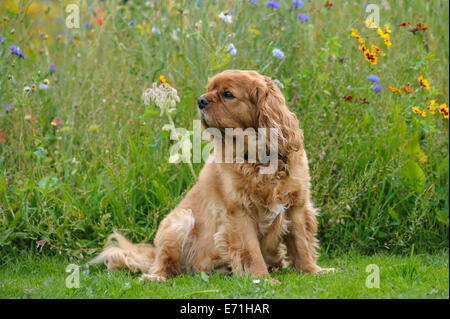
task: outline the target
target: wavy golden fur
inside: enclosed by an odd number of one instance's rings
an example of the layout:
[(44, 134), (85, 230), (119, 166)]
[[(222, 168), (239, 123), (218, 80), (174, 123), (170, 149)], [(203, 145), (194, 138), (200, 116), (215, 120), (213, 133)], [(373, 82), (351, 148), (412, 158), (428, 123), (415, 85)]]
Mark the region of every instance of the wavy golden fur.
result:
[(271, 174), (260, 174), (261, 163), (220, 163), (208, 160), (200, 173), (198, 181), (174, 210), (164, 218), (159, 227), (153, 246), (148, 244), (132, 244), (121, 235), (116, 233), (110, 236), (105, 250), (92, 262), (104, 262), (109, 269), (125, 267), (134, 272), (143, 272), (143, 279), (158, 281), (183, 272), (231, 272), (238, 275), (269, 278), (269, 269), (291, 266), (302, 273), (316, 273), (329, 271), (316, 265), (318, 245), (315, 235), (317, 230), (316, 212), (310, 200), (310, 179), (307, 159), (303, 144), (303, 135), (296, 116), (287, 108), (283, 95), (270, 79), (253, 71), (227, 70), (209, 80), (206, 93), (202, 96), (208, 101), (207, 106), (198, 110), (204, 126), (218, 128), (221, 132), (226, 128), (278, 128), (281, 132), (278, 137), (279, 153), (277, 170)]

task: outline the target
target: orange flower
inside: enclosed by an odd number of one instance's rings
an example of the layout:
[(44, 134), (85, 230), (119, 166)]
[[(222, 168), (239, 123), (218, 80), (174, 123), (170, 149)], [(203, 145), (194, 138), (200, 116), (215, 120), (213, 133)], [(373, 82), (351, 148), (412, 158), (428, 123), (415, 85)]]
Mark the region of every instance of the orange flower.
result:
[(98, 19), (97, 17), (97, 22), (101, 27), (103, 24), (103, 19), (99, 17)]
[(388, 87), (392, 92), (396, 93), (400, 93), (402, 92), (401, 90), (394, 87), (390, 85), (388, 85)]
[(402, 88), (406, 93), (411, 94), (415, 93), (416, 92), (407, 87), (403, 86), (402, 87)]

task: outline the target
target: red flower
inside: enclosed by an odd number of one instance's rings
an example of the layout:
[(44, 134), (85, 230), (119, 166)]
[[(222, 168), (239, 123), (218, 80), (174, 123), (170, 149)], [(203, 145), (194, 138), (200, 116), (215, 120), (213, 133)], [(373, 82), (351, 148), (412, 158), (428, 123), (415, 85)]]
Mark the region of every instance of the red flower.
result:
[(369, 104), (369, 102), (365, 99), (367, 98), (360, 98), (360, 102), (363, 104)]
[(102, 13), (102, 12), (101, 8), (95, 8), (95, 10), (94, 10), (96, 14), (97, 15), (101, 15)]
[(1, 133), (0, 136), (0, 141), (4, 143), (6, 143), (6, 135), (3, 133)]
[(352, 102), (352, 98), (354, 97), (351, 96), (344, 96), (343, 99), (349, 102)]
[(101, 27), (103, 23), (103, 19), (99, 17), (98, 19), (97, 17), (97, 22)]

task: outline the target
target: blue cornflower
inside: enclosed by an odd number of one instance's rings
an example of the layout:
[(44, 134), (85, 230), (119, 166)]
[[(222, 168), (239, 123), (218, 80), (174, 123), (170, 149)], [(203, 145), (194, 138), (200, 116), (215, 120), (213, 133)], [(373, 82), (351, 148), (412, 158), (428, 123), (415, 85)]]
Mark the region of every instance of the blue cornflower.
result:
[(268, 1), (267, 4), (268, 7), (273, 7), (271, 8), (279, 9), (280, 7), (280, 3), (276, 1)]
[(372, 82), (375, 83), (379, 82), (379, 80), (380, 80), (378, 76), (372, 75), (368, 75), (366, 78), (367, 80)]
[(305, 22), (309, 22), (310, 20), (309, 16), (305, 14), (300, 14), (296, 17), (301, 21)]
[(379, 92), (380, 92), (383, 86), (384, 85), (380, 83), (380, 84), (377, 85), (373, 87), (374, 92), (378, 93)]
[(281, 59), (284, 58), (284, 54), (280, 49), (276, 48), (274, 50), (273, 48), (272, 55), (274, 56)]
[(19, 57), (20, 58), (24, 58), (24, 55), (20, 52), (20, 48), (14, 45), (12, 45), (11, 47), (10, 45), (10, 49), (9, 47), (11, 53)]
[(202, 0), (197, 0), (197, 7), (201, 7)]
[(91, 30), (93, 28), (92, 24), (88, 23), (85, 23), (85, 27), (89, 30)]
[(3, 38), (1, 34), (0, 37), (0, 42), (3, 42)]
[(227, 53), (228, 52), (233, 56), (237, 54), (237, 50), (233, 44), (231, 42), (228, 47)]
[(136, 20), (135, 19), (131, 19), (129, 23), (128, 24), (129, 27), (132, 27), (136, 25)]
[(126, 206), (126, 210), (129, 210), (130, 208), (130, 204), (127, 203)]
[(50, 66), (50, 70), (49, 68), (50, 72), (52, 72), (52, 73), (56, 72), (56, 70), (54, 64), (51, 64)]
[(296, 9), (301, 8), (302, 8), (304, 4), (302, 0), (292, 0), (292, 3), (293, 5)]

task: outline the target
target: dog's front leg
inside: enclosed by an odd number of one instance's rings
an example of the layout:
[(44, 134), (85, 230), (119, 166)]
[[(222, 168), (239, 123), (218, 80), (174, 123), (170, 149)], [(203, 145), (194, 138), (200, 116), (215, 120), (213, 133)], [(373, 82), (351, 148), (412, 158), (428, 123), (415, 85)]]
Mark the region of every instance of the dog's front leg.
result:
[(230, 216), (227, 223), (223, 225), (215, 237), (215, 243), (224, 258), (228, 260), (233, 272), (240, 276), (249, 275), (253, 278), (264, 278), (269, 279), (269, 275), (268, 270), (261, 252), (260, 245), (257, 234), (257, 227), (254, 221), (248, 215), (244, 214), (234, 214)]
[(306, 204), (300, 207), (296, 206), (290, 208), (287, 212), (287, 217), (290, 222), (289, 232), (284, 237), (285, 242), (288, 250), (288, 254), (292, 261), (293, 265), (298, 272), (307, 273), (316, 273), (327, 272), (334, 269), (322, 268), (315, 263), (318, 256), (317, 251), (319, 247), (318, 242), (315, 236), (317, 231), (317, 223), (314, 208), (308, 202)]

